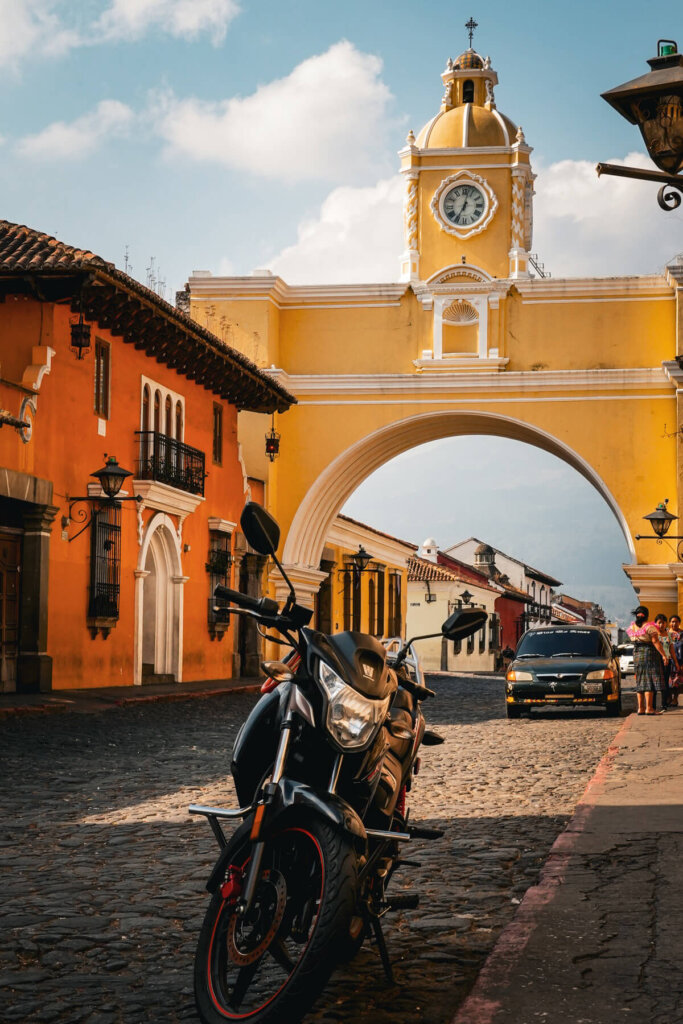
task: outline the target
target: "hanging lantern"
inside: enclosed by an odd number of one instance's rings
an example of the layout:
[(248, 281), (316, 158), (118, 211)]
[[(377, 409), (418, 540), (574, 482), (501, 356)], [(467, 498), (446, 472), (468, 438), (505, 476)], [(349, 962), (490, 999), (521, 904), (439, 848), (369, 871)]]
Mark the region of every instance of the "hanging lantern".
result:
[(70, 324), (71, 340), (71, 346), (79, 360), (90, 350), (91, 344), (91, 325), (84, 322), (82, 311), (80, 312), (77, 320), (72, 320)]
[(269, 432), (265, 436), (265, 452), (270, 461), (272, 462), (279, 456), (280, 448), (280, 433), (275, 430), (274, 417), (273, 413), (271, 428)]

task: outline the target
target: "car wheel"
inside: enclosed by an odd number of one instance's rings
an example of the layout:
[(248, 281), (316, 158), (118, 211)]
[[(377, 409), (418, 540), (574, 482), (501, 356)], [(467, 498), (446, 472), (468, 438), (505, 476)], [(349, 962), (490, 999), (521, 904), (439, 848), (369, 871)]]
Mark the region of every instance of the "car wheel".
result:
[(606, 705), (605, 709), (607, 717), (616, 717), (621, 714), (622, 707), (621, 698), (621, 694), (616, 702), (612, 702)]
[(506, 705), (507, 719), (515, 719), (521, 717), (522, 709), (513, 705)]

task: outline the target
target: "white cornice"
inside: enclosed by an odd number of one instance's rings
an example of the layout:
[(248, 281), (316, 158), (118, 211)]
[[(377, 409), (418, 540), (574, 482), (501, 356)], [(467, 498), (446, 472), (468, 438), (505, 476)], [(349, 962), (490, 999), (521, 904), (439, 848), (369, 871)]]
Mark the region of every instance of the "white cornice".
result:
[(190, 277), (189, 284), (191, 295), (196, 298), (207, 299), (229, 299), (235, 301), (270, 301), (279, 308), (339, 308), (343, 306), (378, 306), (397, 305), (407, 289), (407, 283), (384, 283), (296, 286), (289, 285), (280, 278), (272, 275), (253, 277)]
[(167, 513), (177, 515), (182, 519), (194, 511), (205, 500), (203, 496), (189, 493), (161, 482), (143, 479), (134, 479), (132, 483), (134, 495), (142, 497), (141, 507), (151, 508)]
[(676, 360), (662, 362), (662, 366), (664, 371), (669, 380), (679, 389), (683, 388), (683, 370)]
[[(643, 391), (671, 389), (671, 385), (662, 367), (586, 370), (478, 372), (459, 372), (445, 369), (437, 375), (415, 374), (332, 374), (292, 375), (281, 369), (265, 371), (297, 397), (320, 394), (381, 395), (418, 393), (445, 394), (480, 393), (490, 391), (500, 394), (552, 392), (619, 391)], [(430, 360), (436, 369), (437, 360)]]

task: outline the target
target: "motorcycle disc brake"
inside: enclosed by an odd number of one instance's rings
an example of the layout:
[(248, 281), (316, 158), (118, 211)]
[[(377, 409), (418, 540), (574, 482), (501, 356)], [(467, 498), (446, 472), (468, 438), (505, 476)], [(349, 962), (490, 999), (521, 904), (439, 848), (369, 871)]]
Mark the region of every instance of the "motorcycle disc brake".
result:
[(262, 875), (256, 893), (252, 910), (244, 919), (232, 914), (227, 933), (227, 947), (230, 960), (240, 966), (249, 965), (261, 957), (269, 947), (279, 928), (285, 912), (287, 892), (284, 878), (280, 872), (273, 870), (265, 870)]

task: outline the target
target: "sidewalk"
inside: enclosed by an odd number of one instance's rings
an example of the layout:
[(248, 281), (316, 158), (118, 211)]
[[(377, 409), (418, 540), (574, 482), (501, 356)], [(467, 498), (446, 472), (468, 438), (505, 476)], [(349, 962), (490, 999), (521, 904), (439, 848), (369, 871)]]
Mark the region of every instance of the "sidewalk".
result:
[(127, 686), (53, 691), (46, 693), (22, 694), (0, 694), (0, 718), (18, 714), (72, 712), (95, 712), (126, 704), (214, 697), (233, 692), (258, 693), (263, 679), (245, 678), (138, 686)]
[(683, 975), (681, 971), (683, 896), (680, 871), (683, 860), (683, 707), (655, 717), (629, 715), (586, 790), (566, 830), (557, 838), (537, 885), (527, 891), (512, 922), (503, 930), (471, 993), (456, 1015), (453, 1024), (605, 1024), (626, 1020), (634, 1024), (676, 1024), (683, 1021)]

